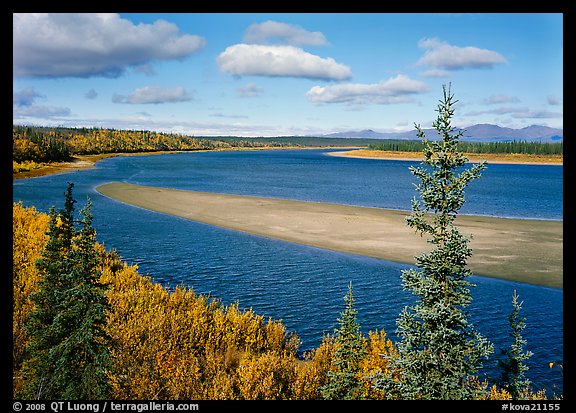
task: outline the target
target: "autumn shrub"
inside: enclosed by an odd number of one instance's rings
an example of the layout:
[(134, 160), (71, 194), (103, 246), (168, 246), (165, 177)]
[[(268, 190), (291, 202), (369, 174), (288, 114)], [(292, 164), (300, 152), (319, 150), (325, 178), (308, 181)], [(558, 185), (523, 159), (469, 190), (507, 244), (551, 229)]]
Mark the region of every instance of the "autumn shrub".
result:
[(320, 391), (321, 387), (325, 385), (328, 379), (328, 373), (332, 365), (335, 350), (334, 337), (329, 335), (324, 336), (320, 345), (316, 348), (305, 353), (304, 360), (299, 363), (296, 376), (292, 386), (292, 392), (295, 399), (304, 400), (317, 400), (322, 399), (322, 395)]
[(238, 368), (238, 376), (239, 380), (238, 384), (241, 398), (249, 400), (271, 400), (292, 399), (292, 394), (291, 384), (296, 376), (296, 360), (292, 357), (285, 357), (284, 355), (273, 352), (265, 352), (263, 353), (253, 354), (242, 359)]
[[(182, 286), (170, 291), (138, 272), (138, 267), (125, 264), (114, 251), (108, 251), (98, 243), (96, 248), (101, 256), (101, 282), (107, 286), (106, 295), (111, 308), (107, 313), (105, 329), (110, 338), (110, 352), (114, 361), (108, 375), (112, 399), (198, 399), (286, 399), (307, 400), (322, 399), (321, 389), (329, 381), (329, 372), (334, 370), (334, 361), (338, 344), (334, 336), (326, 335), (319, 346), (305, 353), (302, 360), (295, 355), (299, 345), (298, 337), (288, 332), (282, 323), (256, 314), (251, 310), (241, 310), (237, 303), (225, 306), (219, 301)], [(39, 275), (35, 265), (47, 241), (48, 216), (20, 203), (13, 203), (13, 391), (16, 396), (24, 388), (20, 371), (26, 358), (29, 340), (23, 327), (33, 307), (29, 294), (37, 290)], [(386, 393), (373, 387), (370, 377), (389, 374), (390, 360), (397, 358), (397, 350), (384, 331), (369, 332), (365, 339), (365, 356), (359, 363), (358, 379), (363, 383), (363, 399), (385, 399)], [(504, 390), (473, 378), (473, 384), (484, 399), (509, 400), (510, 394)], [(533, 400), (546, 400), (545, 391), (528, 391), (522, 398)]]
[(22, 387), (22, 381), (20, 371), (26, 355), (26, 348), (29, 342), (24, 326), (27, 316), (33, 310), (33, 305), (30, 299), (30, 295), (37, 290), (37, 284), (39, 276), (35, 263), (40, 256), (48, 238), (46, 234), (49, 220), (47, 215), (39, 212), (34, 208), (24, 208), (21, 203), (13, 203), (13, 311), (12, 315), (13, 351), (13, 372), (14, 380), (13, 385), (15, 393), (20, 391)]
[(27, 172), (33, 170), (41, 168), (44, 164), (40, 163), (37, 163), (33, 161), (25, 161), (18, 163), (20, 162), (13, 161), (13, 173)]
[(137, 273), (137, 267), (124, 265), (117, 271), (104, 271), (103, 281), (109, 284), (108, 296), (113, 309), (109, 314), (107, 330), (112, 339), (112, 351), (115, 361), (114, 370), (110, 377), (115, 397), (121, 399), (129, 398), (140, 399), (221, 399), (244, 398), (242, 383), (246, 384), (246, 374), (254, 365), (264, 367), (266, 363), (258, 361), (258, 357), (296, 360), (297, 341), (288, 333), (280, 322), (265, 319), (249, 310), (245, 311), (239, 309), (237, 304), (225, 306), (216, 300), (194, 293), (191, 289), (180, 287), (171, 292)]

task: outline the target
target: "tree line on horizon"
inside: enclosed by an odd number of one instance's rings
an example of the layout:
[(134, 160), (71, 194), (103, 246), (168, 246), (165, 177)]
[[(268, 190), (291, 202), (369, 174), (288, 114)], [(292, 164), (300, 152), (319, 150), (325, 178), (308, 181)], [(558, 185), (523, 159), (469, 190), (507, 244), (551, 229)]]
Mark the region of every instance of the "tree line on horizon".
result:
[[(77, 128), (26, 126), (13, 125), (13, 173), (39, 168), (43, 164), (55, 162), (66, 162), (72, 160), (75, 155), (90, 155), (114, 153), (135, 153), (144, 152), (212, 150), (236, 148), (287, 147), (311, 147), (365, 146), (372, 150), (420, 152), (424, 148), (421, 140), (411, 140), (389, 139), (385, 140), (291, 136), (250, 138), (230, 136), (212, 137), (198, 137), (180, 134), (138, 130), (123, 130), (99, 128)], [(533, 154), (563, 154), (563, 143), (547, 143), (520, 141), (515, 140), (510, 142), (458, 142), (458, 149), (467, 153), (510, 153)]]
[(99, 128), (74, 128), (23, 126), (13, 125), (13, 171), (17, 172), (37, 168), (43, 163), (60, 162), (70, 161), (76, 155), (90, 155), (114, 153), (129, 153), (171, 151), (190, 151), (238, 148), (284, 147), (298, 145), (288, 142), (279, 142), (273, 139), (250, 139), (238, 137), (217, 137), (211, 138), (191, 136), (173, 133), (166, 133), (142, 130), (123, 130)]
[(66, 190), (63, 209), (51, 208), (48, 215), (14, 202), (13, 211), (13, 283), (14, 287), (13, 340), (13, 395), (22, 399), (332, 399), (533, 400), (547, 400), (546, 389), (534, 391), (526, 373), (531, 352), (525, 350), (526, 340), (521, 336), (526, 324), (520, 299), (514, 292), (509, 320), (510, 348), (502, 349), (498, 362), (502, 375), (492, 383), (478, 378), (484, 362), (494, 353), (493, 345), (470, 324), (467, 309), (473, 300), (466, 261), (473, 254), (468, 245), (470, 237), (461, 234), (453, 222), (464, 201), (464, 190), (468, 183), (479, 178), (486, 164), (481, 162), (461, 171), (467, 159), (458, 149), (459, 133), (450, 125), (455, 100), (446, 86), (434, 126), (442, 137), (442, 141), (428, 141), (418, 125), (419, 136), (424, 144), (422, 166), (409, 169), (421, 182), (415, 187), (421, 198), (414, 198), (406, 224), (428, 240), (433, 249), (416, 257), (416, 267), (401, 272), (403, 288), (413, 293), (416, 302), (401, 309), (397, 322), (398, 342), (392, 342), (383, 330), (363, 334), (356, 317), (352, 284), (344, 297), (345, 305), (333, 334), (325, 335), (320, 346), (298, 358), (299, 337), (287, 331), (280, 321), (267, 320), (249, 310), (240, 310), (238, 304), (226, 305), (181, 286), (171, 291), (139, 274), (136, 267), (122, 262), (119, 256), (96, 242), (89, 199), (76, 218), (71, 182)]
[[(523, 154), (546, 155), (558, 155), (563, 154), (563, 142), (558, 142), (550, 143), (532, 142), (521, 140), (514, 140), (510, 141), (484, 142), (468, 142), (458, 141), (458, 150), (465, 153), (478, 154)], [(386, 140), (381, 142), (370, 144), (367, 149), (372, 150), (410, 152), (421, 152), (425, 146), (421, 140)]]

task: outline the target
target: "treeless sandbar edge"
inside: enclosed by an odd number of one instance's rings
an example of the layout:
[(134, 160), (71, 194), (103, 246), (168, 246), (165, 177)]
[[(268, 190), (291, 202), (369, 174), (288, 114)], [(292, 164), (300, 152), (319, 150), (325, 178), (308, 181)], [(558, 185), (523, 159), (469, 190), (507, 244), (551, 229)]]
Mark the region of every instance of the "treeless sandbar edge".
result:
[[(136, 185), (117, 182), (97, 186), (96, 190), (103, 195), (121, 202), (146, 209), (225, 228), (276, 239), (326, 249), (414, 265), (416, 256), (431, 249), (431, 245), (405, 224), (405, 218), (410, 211), (404, 211), (282, 199), (200, 192)], [(563, 288), (563, 221), (517, 219), (460, 215), (455, 222), (461, 233), (473, 236), (470, 246), (474, 254), (467, 263), (474, 274), (556, 288)]]

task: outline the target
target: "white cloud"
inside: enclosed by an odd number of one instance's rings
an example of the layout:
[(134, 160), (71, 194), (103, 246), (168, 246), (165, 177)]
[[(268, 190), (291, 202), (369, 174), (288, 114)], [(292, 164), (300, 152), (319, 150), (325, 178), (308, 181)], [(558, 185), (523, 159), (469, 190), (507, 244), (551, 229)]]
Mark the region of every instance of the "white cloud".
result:
[(253, 83), (248, 83), (246, 86), (240, 87), (236, 89), (237, 95), (244, 98), (249, 97), (257, 97), (261, 95), (264, 91), (264, 89), (260, 87)]
[(562, 112), (557, 112), (540, 109), (532, 109), (528, 107), (512, 106), (504, 106), (493, 109), (480, 111), (472, 111), (465, 114), (465, 116), (476, 116), (488, 114), (495, 115), (509, 115), (513, 118), (518, 119), (551, 119), (562, 118), (563, 116)]
[(428, 90), (427, 85), (423, 82), (411, 79), (404, 75), (398, 75), (395, 77), (372, 84), (350, 83), (330, 85), (325, 87), (315, 86), (310, 89), (306, 95), (309, 101), (313, 103), (344, 103), (353, 105), (374, 104), (393, 104), (404, 103), (412, 101), (411, 95), (423, 93)]
[[(87, 127), (91, 128), (95, 127), (138, 130), (148, 130), (162, 132), (187, 134), (197, 136), (222, 136), (269, 137), (285, 136), (308, 135), (316, 136), (327, 132), (321, 129), (300, 124), (294, 125), (284, 125), (274, 122), (269, 124), (247, 121), (248, 117), (245, 118), (241, 115), (214, 114), (214, 122), (168, 119), (155, 119), (137, 112), (137, 114), (108, 118), (81, 118), (77, 117), (73, 119), (67, 118), (42, 121), (41, 126)], [(14, 124), (30, 124), (28, 121)]]
[(130, 95), (120, 95), (118, 94), (114, 95), (112, 101), (115, 103), (140, 104), (153, 104), (172, 103), (188, 101), (193, 99), (191, 94), (187, 92), (184, 88), (180, 86), (171, 88), (158, 87), (154, 86), (147, 86), (135, 89)]
[(13, 104), (16, 106), (29, 106), (33, 104), (36, 99), (41, 98), (45, 98), (45, 96), (40, 94), (32, 87), (27, 87), (18, 92), (13, 92)]
[(421, 73), (422, 77), (435, 78), (443, 78), (450, 77), (452, 73), (451, 72), (447, 70), (436, 69), (432, 69)]
[(500, 94), (497, 95), (492, 95), (487, 98), (483, 99), (482, 103), (489, 105), (507, 103), (517, 103), (521, 101), (515, 96), (508, 96)]
[(44, 118), (44, 119), (70, 115), (71, 113), (70, 109), (65, 107), (50, 106), (37, 104), (36, 101), (39, 99), (45, 100), (47, 97), (39, 93), (32, 87), (28, 87), (18, 92), (13, 92), (13, 119), (30, 117), (35, 118)]
[(36, 118), (40, 118), (45, 119), (58, 117), (65, 116), (69, 116), (71, 113), (70, 109), (65, 107), (48, 106), (44, 105), (34, 105), (26, 107), (20, 107), (14, 108), (13, 113), (13, 118), (15, 119), (27, 117)]
[(98, 76), (117, 77), (129, 67), (141, 67), (152, 61), (180, 59), (186, 58), (203, 47), (206, 41), (200, 36), (180, 33), (176, 25), (159, 19), (151, 24), (140, 24), (136, 25), (114, 13), (13, 13), (13, 71), (15, 76), (30, 77), (83, 77)]
[(333, 58), (324, 58), (311, 54), (293, 46), (276, 46), (249, 44), (237, 44), (228, 47), (217, 57), (217, 62), (221, 70), (235, 76), (243, 76), (296, 77), (326, 80), (343, 80), (351, 77), (351, 71), (348, 66), (338, 63)]
[(449, 44), (436, 38), (425, 38), (418, 41), (418, 46), (425, 50), (424, 54), (417, 63), (418, 66), (428, 66), (439, 69), (450, 70), (457, 70), (469, 68), (491, 68), (496, 65), (506, 63), (506, 59), (500, 54), (494, 51), (479, 48), (471, 46), (465, 47), (458, 47)]
[(253, 24), (249, 26), (245, 32), (243, 39), (244, 43), (263, 44), (275, 43), (293, 45), (303, 45), (322, 46), (328, 44), (325, 36), (320, 32), (311, 32), (306, 30), (299, 26), (269, 20), (263, 23)]
[(542, 109), (530, 109), (523, 112), (516, 113), (511, 116), (515, 118), (526, 119), (553, 119), (562, 118), (563, 114), (559, 112), (550, 111)]
[(244, 115), (224, 114), (226, 113), (219, 112), (215, 112), (217, 113), (212, 113), (208, 115), (211, 117), (223, 118), (236, 119), (248, 119), (248, 116)]

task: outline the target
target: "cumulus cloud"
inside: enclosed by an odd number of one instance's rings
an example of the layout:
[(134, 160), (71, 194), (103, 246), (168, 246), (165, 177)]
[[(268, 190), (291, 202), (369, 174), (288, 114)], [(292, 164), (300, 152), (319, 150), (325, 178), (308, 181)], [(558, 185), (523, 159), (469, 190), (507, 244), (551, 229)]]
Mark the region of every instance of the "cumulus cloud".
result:
[(237, 88), (236, 91), (238, 96), (243, 98), (250, 97), (257, 97), (261, 95), (264, 91), (264, 89), (260, 87), (253, 83), (248, 83), (248, 84), (242, 87)]
[(13, 118), (33, 117), (36, 118), (51, 118), (70, 115), (71, 112), (69, 108), (37, 104), (37, 99), (45, 100), (46, 96), (39, 93), (32, 87), (27, 87), (18, 92), (13, 92)]
[(13, 92), (13, 104), (16, 106), (29, 106), (33, 104), (36, 99), (41, 98), (45, 98), (45, 96), (40, 94), (32, 87), (27, 87), (18, 92)]
[(26, 107), (20, 107), (14, 108), (13, 113), (13, 118), (17, 119), (18, 118), (28, 117), (45, 119), (64, 116), (69, 116), (71, 113), (70, 109), (65, 107), (48, 106), (42, 105), (34, 105)]
[(428, 90), (427, 85), (423, 82), (411, 79), (404, 75), (396, 75), (398, 76), (372, 84), (348, 83), (330, 85), (325, 87), (317, 86), (312, 87), (307, 93), (306, 96), (310, 102), (322, 104), (327, 103), (343, 103), (352, 105), (375, 104), (393, 104), (404, 103), (412, 101), (412, 95), (423, 93)]
[(432, 70), (428, 70), (421, 73), (422, 76), (430, 78), (446, 78), (451, 76), (452, 72), (451, 72), (447, 70), (435, 69), (430, 69)]
[(120, 75), (129, 67), (141, 67), (152, 61), (183, 59), (193, 54), (204, 46), (205, 40), (199, 36), (181, 33), (176, 25), (160, 19), (151, 24), (135, 24), (113, 13), (13, 13), (13, 75), (24, 77), (86, 77), (97, 76), (116, 77)]
[(325, 36), (320, 32), (311, 32), (306, 30), (299, 26), (269, 20), (262, 23), (256, 23), (249, 26), (245, 32), (243, 39), (244, 43), (261, 44), (271, 44), (300, 45), (322, 46), (328, 44)]
[(507, 62), (505, 58), (500, 54), (494, 51), (479, 48), (471, 46), (463, 47), (454, 46), (447, 43), (436, 38), (425, 38), (418, 41), (418, 46), (425, 50), (424, 54), (417, 63), (418, 66), (427, 66), (450, 71), (471, 68), (491, 68), (498, 64), (502, 64)]
[(91, 100), (96, 99), (98, 95), (96, 91), (94, 89), (90, 89), (84, 96), (86, 99), (90, 99)]
[(497, 94), (499, 95), (492, 95), (487, 98), (483, 99), (482, 103), (489, 105), (497, 104), (510, 103), (518, 103), (520, 100), (515, 96), (508, 96), (501, 94)]
[(181, 86), (170, 88), (151, 86), (146, 86), (144, 87), (135, 89), (130, 95), (123, 95), (115, 94), (112, 99), (114, 103), (137, 104), (153, 104), (172, 103), (188, 101), (193, 99), (192, 95), (189, 93)]
[(282, 45), (273, 46), (269, 45), (247, 44), (242, 43), (230, 46), (223, 51), (217, 58), (217, 62), (221, 70), (234, 76), (243, 76), (292, 77), (326, 80), (344, 80), (351, 77), (351, 71), (348, 66), (338, 63), (333, 58), (324, 58), (308, 53), (298, 47)]
[(562, 118), (563, 114), (559, 112), (550, 111), (542, 109), (532, 109), (528, 107), (512, 106), (503, 106), (494, 109), (479, 111), (472, 111), (465, 114), (465, 116), (476, 116), (488, 114), (497, 115), (508, 115), (516, 119), (549, 119)]

